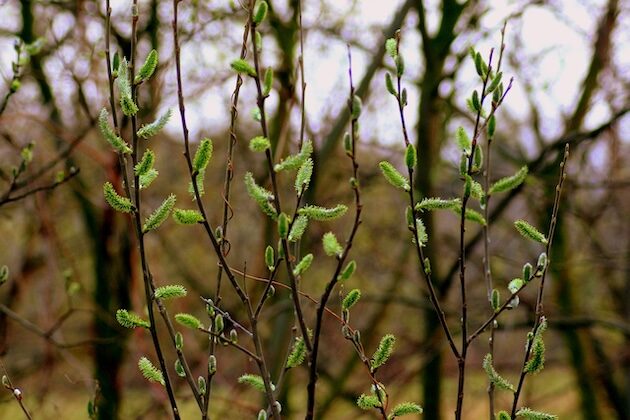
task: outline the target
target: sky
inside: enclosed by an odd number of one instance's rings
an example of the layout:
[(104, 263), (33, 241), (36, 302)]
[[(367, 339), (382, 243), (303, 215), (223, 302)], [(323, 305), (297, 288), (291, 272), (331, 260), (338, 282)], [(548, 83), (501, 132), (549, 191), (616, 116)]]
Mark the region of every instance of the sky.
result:
[[(534, 95), (542, 112), (542, 129), (549, 138), (560, 134), (562, 116), (574, 106), (590, 57), (593, 32), (605, 2), (600, 0), (580, 1), (562, 0), (554, 3), (559, 11), (554, 13), (551, 7), (529, 6), (521, 19), (511, 20), (507, 30), (507, 48), (519, 48), (518, 57), (530, 61), (525, 67), (525, 75), (533, 85)], [(337, 91), (347, 89), (347, 65), (345, 40), (331, 41), (321, 31), (308, 32), (305, 42), (306, 79), (308, 83), (306, 105), (309, 125), (316, 130), (346, 103), (338, 100)], [(331, 1), (330, 10), (324, 13), (319, 8), (319, 2), (305, 2), (304, 19), (306, 25), (316, 23), (321, 26), (346, 15), (347, 27), (341, 27), (341, 33), (353, 38), (358, 38), (354, 28), (376, 28), (386, 25), (402, 1), (360, 0), (355, 13), (349, 13), (352, 1)], [(214, 126), (227, 124), (226, 101), (229, 97), (233, 84), (231, 80), (223, 86), (215, 86), (188, 103), (192, 136), (201, 136), (209, 123)], [(385, 94), (377, 94), (374, 101), (367, 101), (367, 109), (373, 113), (363, 128), (385, 144), (396, 142), (399, 131), (395, 103)], [(499, 0), (491, 2), (491, 8), (482, 20), (482, 27), (489, 29), (490, 38), (479, 39), (479, 34), (472, 34), (469, 39), (459, 40), (459, 48), (467, 48), (467, 44), (473, 44), (484, 55), (499, 44), (500, 29), (506, 17), (519, 8), (523, 1)], [(412, 64), (420, 62), (419, 54), (420, 40), (415, 31), (417, 16), (410, 14), (403, 28), (402, 52), (408, 64), (405, 79), (409, 92), (408, 120), (411, 126), (415, 123), (414, 105), (418, 100), (418, 93), (413, 87), (413, 82), (421, 77), (422, 67)], [(218, 53), (213, 45), (199, 45), (194, 42), (183, 47), (184, 68), (187, 61), (194, 62), (198, 60), (213, 66), (223, 66), (223, 71), (229, 72), (228, 63), (234, 58), (230, 53)], [(380, 40), (380, 30), (364, 30), (358, 39), (368, 47), (368, 52), (353, 47), (353, 69), (355, 80), (359, 80), (374, 48)], [(529, 117), (523, 80), (517, 78), (505, 106), (515, 118), (526, 122)], [(620, 25), (615, 36), (618, 46), (616, 60), (629, 78), (630, 61), (629, 31), (623, 31), (623, 22), (630, 23), (627, 7), (622, 13)], [(10, 63), (14, 56), (12, 37), (0, 36), (0, 89), (6, 88), (10, 74)], [(1, 14), (10, 18), (0, 21), (0, 29), (15, 31), (19, 26), (17, 1), (0, 1)], [(610, 115), (605, 101), (600, 101), (589, 114), (586, 123), (587, 127), (595, 127)], [(459, 101), (463, 108), (465, 96), (476, 87), (474, 77), (463, 76), (455, 82), (463, 93)], [(436, 13), (438, 1), (426, 1), (429, 31), (434, 30), (438, 20)], [(54, 19), (53, 33), (63, 33), (73, 22), (59, 16)], [(253, 104), (253, 90), (246, 87), (243, 92), (243, 103)], [(115, 11), (125, 12), (127, 0), (113, 1)], [(372, 84), (372, 89), (380, 89), (385, 93), (381, 73)], [(468, 63), (461, 74), (475, 76), (472, 64)], [(176, 105), (176, 97), (164, 100), (164, 108)], [(265, 65), (273, 64), (273, 54), (264, 53)], [(213, 2), (219, 8), (230, 8), (227, 0)], [(102, 31), (95, 31), (94, 43), (102, 42)], [(179, 130), (178, 121), (172, 121), (168, 127), (175, 132)], [(165, 83), (173, 82), (173, 71), (166, 75)], [(273, 94), (268, 103), (273, 108), (278, 99)], [(280, 10), (287, 1), (274, 1)], [(59, 70), (63, 72), (63, 63), (56, 63)], [(510, 67), (506, 64), (505, 73), (510, 74)]]

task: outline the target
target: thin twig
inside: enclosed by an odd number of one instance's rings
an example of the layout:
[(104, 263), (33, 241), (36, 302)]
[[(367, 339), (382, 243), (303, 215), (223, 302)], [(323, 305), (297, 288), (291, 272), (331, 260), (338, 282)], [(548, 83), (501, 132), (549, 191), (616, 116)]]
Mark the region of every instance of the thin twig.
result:
[[(257, 320), (254, 316), (250, 299), (246, 292), (242, 289), (228, 265), (222, 248), (214, 234), (213, 230), (209, 223), (199, 190), (197, 179), (198, 172), (193, 169), (190, 147), (189, 134), (186, 120), (182, 78), (179, 41), (177, 23), (179, 0), (173, 0), (174, 15), (172, 24), (174, 40), (175, 52), (177, 86), (179, 110), (184, 141), (184, 155), (193, 188), (194, 197), (203, 219), (202, 224), (223, 269), (231, 284), (242, 302), (248, 310), (248, 317), (250, 321), (252, 333), (258, 359), (257, 363), (265, 386), (265, 393), (271, 406), (272, 414), (277, 419), (281, 419), (273, 395), (269, 373), (267, 369), (260, 339), (257, 329)], [(251, 27), (253, 2), (250, 2), (249, 15), (248, 19)], [(251, 33), (253, 39), (255, 34)]]
[(359, 166), (357, 160), (358, 122), (358, 116), (353, 110), (355, 94), (355, 90), (352, 77), (352, 65), (350, 48), (348, 46), (348, 65), (349, 91), (348, 106), (350, 111), (353, 116), (351, 120), (351, 150), (347, 152), (351, 162), (353, 183), (351, 183), (355, 201), (355, 217), (349, 236), (342, 253), (338, 258), (337, 264), (334, 272), (320, 298), (316, 313), (316, 322), (313, 337), (313, 347), (310, 353), (309, 374), (309, 382), (307, 386), (307, 407), (306, 420), (312, 419), (314, 415), (316, 384), (318, 378), (317, 367), (317, 361), (319, 353), (319, 347), (323, 322), (324, 310), (332, 292), (339, 279), (339, 276), (353, 244), (354, 238), (361, 223), (361, 215), (362, 207), (359, 184), (358, 171)]
[(18, 388), (14, 386), (10, 379), (7, 371), (4, 365), (0, 359), (0, 364), (4, 373), (2, 377), (3, 381), (3, 385), (6, 389), (10, 391), (14, 398), (18, 403), (22, 411), (28, 420), (32, 420), (33, 417), (31, 415), (24, 404), (22, 391)]
[[(539, 326), (544, 313), (543, 301), (545, 281), (550, 262), (550, 253), (557, 224), (557, 218), (563, 185), (566, 178), (566, 166), (569, 155), (569, 145), (567, 142), (564, 153), (560, 166), (560, 174), (558, 183), (556, 187), (551, 219), (547, 237), (548, 241), (546, 245), (547, 264), (543, 272), (537, 295), (535, 323), (531, 331), (532, 335), (535, 333)], [(525, 368), (530, 356), (534, 340), (529, 338), (527, 345), (523, 363), (516, 391), (514, 396), (511, 413), (511, 418), (515, 420), (519, 399), (527, 372)]]
[[(410, 229), (413, 236), (413, 240), (423, 277), (429, 293), (429, 297), (438, 317), (441, 326), (447, 338), (451, 351), (456, 358), (459, 358), (459, 353), (446, 319), (445, 313), (441, 306), (435, 289), (433, 285), (431, 272), (426, 265), (426, 261), (416, 226), (411, 226)], [(405, 119), (404, 110), (404, 104), (402, 98), (402, 77), (397, 75), (397, 93), (395, 96), (397, 103), (405, 146), (409, 146), (410, 142)], [(413, 182), (414, 184), (414, 167), (407, 167), (408, 171), (410, 187), (408, 192), (410, 209), (413, 209), (415, 219), (415, 200)], [(400, 32), (396, 32), (397, 49), (399, 48), (400, 40)]]

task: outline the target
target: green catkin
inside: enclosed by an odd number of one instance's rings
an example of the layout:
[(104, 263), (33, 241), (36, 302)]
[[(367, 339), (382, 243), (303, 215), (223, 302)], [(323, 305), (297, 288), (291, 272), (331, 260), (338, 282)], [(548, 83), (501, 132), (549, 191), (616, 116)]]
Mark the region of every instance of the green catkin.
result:
[(372, 370), (373, 371), (383, 365), (390, 357), (393, 351), (393, 348), (396, 340), (395, 336), (391, 334), (386, 334), (381, 340), (376, 351), (375, 352), (370, 361), (370, 365)]
[(308, 217), (304, 215), (298, 215), (292, 224), (288, 239), (291, 242), (296, 242), (300, 240), (304, 233), (308, 225)]
[(328, 256), (333, 256), (340, 257), (343, 252), (343, 247), (339, 243), (333, 232), (328, 232), (324, 234), (322, 239), (324, 251)]
[(486, 373), (488, 377), (490, 382), (500, 389), (515, 392), (514, 386), (508, 381), (500, 376), (496, 371), (493, 366), (492, 355), (488, 353), (484, 358), (482, 366)]
[(409, 180), (404, 176), (390, 163), (386, 161), (381, 161), (379, 165), (383, 175), (388, 182), (395, 187), (402, 189), (409, 192), (410, 187)]
[(527, 176), (528, 172), (527, 166), (522, 166), (517, 173), (511, 176), (502, 178), (497, 181), (493, 183), (489, 190), (490, 194), (509, 191), (517, 187), (524, 182)]
[(137, 131), (138, 136), (146, 139), (150, 137), (155, 136), (168, 122), (172, 115), (172, 111), (173, 110), (169, 109), (157, 119), (151, 123), (144, 126)]
[(176, 223), (183, 225), (187, 225), (200, 223), (204, 221), (204, 219), (202, 215), (199, 211), (191, 209), (174, 209), (172, 216)]
[(175, 320), (181, 325), (188, 328), (193, 329), (199, 329), (202, 325), (199, 319), (192, 315), (187, 313), (179, 313), (175, 315)]
[(143, 227), (143, 232), (146, 232), (157, 229), (169, 216), (175, 204), (176, 200), (176, 196), (172, 194), (166, 198), (160, 206), (147, 218)]
[(544, 235), (526, 221), (519, 219), (514, 222), (514, 225), (517, 230), (524, 238), (529, 239), (533, 241), (541, 243), (546, 245), (548, 241), (547, 240)]
[(167, 286), (162, 286), (155, 289), (154, 295), (156, 299), (171, 299), (183, 297), (187, 296), (187, 291), (185, 287), (181, 285), (165, 285)]
[(164, 381), (162, 372), (157, 368), (153, 365), (149, 359), (145, 357), (141, 357), (138, 363), (138, 367), (141, 372), (145, 378), (151, 382), (156, 382), (162, 384), (164, 387)]
[(359, 289), (354, 289), (349, 292), (348, 293), (344, 298), (341, 306), (343, 311), (346, 311), (352, 308), (359, 300), (361, 296), (361, 293)]
[(115, 190), (113, 186), (110, 182), (106, 182), (103, 187), (104, 195), (105, 199), (110, 206), (115, 210), (125, 213), (129, 213), (133, 211), (134, 207), (129, 199), (125, 197), (120, 196)]
[(318, 206), (310, 205), (305, 206), (298, 210), (299, 214), (307, 216), (309, 219), (321, 221), (333, 220), (342, 216), (347, 212), (347, 206), (340, 204), (332, 208), (326, 208)]

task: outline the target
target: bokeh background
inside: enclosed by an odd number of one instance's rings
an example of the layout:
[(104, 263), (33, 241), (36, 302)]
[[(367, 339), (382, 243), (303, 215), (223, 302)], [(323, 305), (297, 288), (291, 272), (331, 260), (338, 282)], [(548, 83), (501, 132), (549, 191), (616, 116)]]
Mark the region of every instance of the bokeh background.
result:
[[(547, 226), (562, 150), (568, 141), (572, 149), (544, 307), (549, 321), (546, 370), (527, 381), (522, 403), (572, 419), (626, 419), (630, 417), (630, 178), (629, 166), (630, 3), (622, 1), (349, 1), (320, 1), (303, 4), (307, 137), (314, 140), (316, 169), (308, 201), (324, 205), (353, 200), (347, 181), (351, 172), (340, 139), (348, 127), (346, 46), (352, 48), (354, 80), (364, 104), (359, 157), (364, 206), (363, 221), (351, 255), (360, 267), (345, 291), (359, 286), (364, 293), (352, 320), (368, 348), (374, 348), (384, 332), (398, 335), (396, 353), (379, 375), (396, 401), (413, 400), (423, 404), (426, 419), (451, 418), (455, 399), (457, 370), (427, 296), (404, 222), (405, 199), (379, 177), (377, 162), (384, 159), (401, 164), (403, 145), (395, 103), (384, 87), (384, 73), (393, 65), (384, 52), (384, 40), (401, 28), (409, 103), (405, 116), (421, 157), (416, 187), (423, 196), (458, 196), (456, 127), (472, 128), (473, 120), (464, 103), (478, 82), (467, 52), (471, 45), (485, 55), (500, 43), (502, 25), (507, 19), (503, 74), (514, 76), (514, 86), (499, 114), (493, 157), (495, 177), (509, 175), (526, 163), (532, 173), (523, 187), (493, 200), (491, 259), (495, 281), (502, 291), (526, 261), (534, 261), (541, 249), (522, 241), (512, 227), (512, 220), (523, 217), (540, 226)], [(124, 306), (142, 313), (143, 293), (136, 246), (128, 219), (107, 207), (101, 194), (103, 182), (118, 178), (117, 160), (99, 134), (95, 123), (99, 110), (109, 102), (105, 57), (105, 1), (0, 1), (0, 96), (10, 91), (16, 39), (41, 47), (21, 65), (21, 85), (0, 116), (0, 198), (9, 190), (12, 168), (20, 164), (22, 148), (33, 143), (33, 159), (22, 179), (31, 181), (15, 194), (52, 183), (57, 172), (80, 168), (80, 173), (67, 183), (16, 202), (0, 202), (0, 264), (10, 267), (10, 280), (0, 288), (0, 370), (24, 391), (25, 403), (37, 418), (86, 419), (86, 407), (97, 388), (119, 419), (153, 419), (166, 417), (164, 390), (146, 383), (135, 367), (139, 356), (153, 353), (148, 333), (121, 329), (114, 320), (115, 310)], [(225, 153), (228, 142), (230, 99), (236, 79), (228, 64), (239, 55), (246, 14), (237, 1), (183, 1), (180, 20), (184, 82), (192, 141), (209, 135), (216, 148), (206, 179), (206, 203), (213, 226), (220, 224)], [(269, 19), (263, 26), (263, 64), (274, 67), (276, 78), (268, 106), (271, 138), (278, 158), (297, 149), (302, 98), (297, 64), (300, 53), (298, 1), (270, 1)], [(263, 176), (265, 163), (247, 148), (247, 140), (259, 133), (251, 112), (255, 107), (255, 86), (246, 80), (239, 104), (229, 263), (264, 276), (263, 250), (272, 240), (272, 227), (244, 192), (242, 177), (246, 170)], [(216, 259), (200, 229), (167, 223), (147, 241), (149, 256), (157, 284), (183, 283), (190, 296), (171, 304), (171, 312), (188, 311), (203, 318), (205, 309), (197, 296), (211, 296), (217, 271)], [(370, 387), (362, 366), (332, 317), (325, 323), (318, 405), (320, 419), (373, 418), (355, 407), (356, 397)], [(139, 57), (155, 47), (160, 53), (159, 70), (141, 96), (143, 122), (177, 105), (171, 27), (172, 1), (140, 0)], [(457, 261), (458, 225), (456, 216), (438, 213), (425, 219), (430, 236), (427, 250), (450, 323), (458, 325)], [(256, 367), (230, 348), (221, 348), (211, 413), (216, 418), (253, 418), (262, 404), (260, 396), (235, 380)], [(144, 197), (151, 208), (171, 192), (186, 202), (188, 184), (179, 119), (173, 118), (164, 131), (151, 140), (160, 176)], [(518, 376), (526, 334), (533, 322), (535, 293), (526, 290), (517, 309), (502, 317), (496, 337), (496, 367), (509, 379)], [(261, 327), (273, 374), (280, 372), (294, 321), (289, 295), (280, 289), (267, 306)], [(315, 253), (316, 261), (302, 287), (311, 296), (318, 297), (333, 265), (321, 252), (320, 235), (332, 228), (342, 240), (351, 222), (346, 218), (331, 224), (312, 224), (301, 246)], [(478, 228), (467, 231), (470, 321), (476, 326), (488, 316)], [(470, 348), (465, 419), (487, 418), (486, 384), (480, 361), (487, 350), (487, 335)], [(289, 419), (303, 416), (307, 370), (298, 368), (289, 375), (282, 393), (283, 412)], [(111, 48), (128, 57), (130, 48), (130, 0), (114, 0)], [(193, 372), (205, 371), (207, 338), (184, 331)], [(0, 419), (14, 419), (22, 415), (10, 392), (0, 392)], [(194, 404), (183, 380), (177, 385), (186, 418), (196, 418)], [(246, 319), (235, 297), (227, 291), (223, 303), (236, 319)], [(509, 399), (500, 393), (496, 405), (508, 407)], [(314, 306), (305, 300), (306, 313), (314, 315)], [(338, 311), (338, 294), (329, 306)], [(290, 194), (292, 179), (282, 184)]]

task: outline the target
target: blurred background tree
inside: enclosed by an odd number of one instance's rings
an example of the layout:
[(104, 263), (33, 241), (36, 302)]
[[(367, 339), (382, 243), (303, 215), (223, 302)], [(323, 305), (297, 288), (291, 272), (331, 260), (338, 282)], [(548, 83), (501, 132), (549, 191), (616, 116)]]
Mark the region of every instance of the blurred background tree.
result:
[[(340, 143), (349, 119), (345, 106), (345, 45), (352, 46), (357, 93), (364, 101), (360, 148), (364, 198), (364, 222), (353, 251), (359, 267), (355, 280), (363, 291), (361, 328), (365, 345), (375, 346), (384, 331), (393, 331), (400, 339), (390, 366), (380, 374), (398, 394), (421, 402), (427, 419), (450, 418), (457, 374), (432, 307), (420, 282), (400, 210), (405, 204), (378, 178), (377, 161), (402, 155), (397, 110), (384, 89), (385, 40), (401, 27), (411, 108), (408, 117), (420, 157), (417, 187), (421, 196), (449, 196), (457, 190), (454, 133), (457, 125), (471, 126), (464, 99), (475, 83), (467, 55), (470, 44), (483, 53), (495, 44), (507, 19), (505, 72), (515, 76), (516, 85), (503, 108), (495, 142), (495, 175), (507, 175), (526, 162), (531, 174), (527, 184), (493, 203), (493, 272), (499, 285), (508, 284), (512, 264), (537, 255), (515, 237), (510, 220), (530, 214), (545, 226), (564, 143), (570, 142), (573, 154), (554, 252), (546, 308), (549, 320), (548, 369), (527, 385), (523, 401), (571, 419), (629, 418), (630, 412), (630, 190), (628, 120), (630, 8), (620, 1), (510, 2), (335, 1), (305, 2), (303, 13), (304, 52), (300, 47), (299, 1), (270, 1), (269, 22), (262, 35), (277, 79), (269, 102), (271, 139), (277, 157), (296, 150), (302, 94), (299, 63), (303, 58), (306, 84), (306, 137), (314, 140), (317, 167), (307, 201), (325, 204), (349, 199), (347, 189), (331, 188), (347, 176), (337, 167), (343, 156)], [(148, 394), (134, 362), (150, 344), (146, 337), (121, 331), (112, 316), (118, 307), (142, 308), (138, 266), (128, 220), (105, 205), (100, 188), (104, 181), (121, 184), (116, 156), (103, 144), (95, 127), (96, 115), (109, 98), (104, 54), (105, 18), (104, 1), (7, 1), (0, 3), (0, 67), (4, 79), (0, 93), (11, 92), (16, 39), (28, 46), (40, 41), (41, 49), (22, 62), (19, 88), (8, 98), (0, 118), (0, 197), (11, 197), (13, 167), (20, 165), (21, 151), (33, 142), (33, 159), (22, 177), (25, 190), (48, 186), (56, 171), (81, 172), (52, 192), (48, 188), (17, 201), (0, 200), (0, 263), (10, 267), (10, 281), (0, 289), (0, 356), (10, 375), (25, 389), (31, 410), (43, 417), (85, 418), (85, 404), (96, 395), (101, 418), (155, 418), (163, 400), (160, 391)], [(182, 56), (192, 138), (213, 137), (217, 156), (224, 156), (229, 139), (230, 94), (234, 83), (228, 63), (239, 55), (244, 14), (237, 2), (192, 2), (182, 3)], [(217, 268), (203, 241), (191, 241), (188, 233), (168, 223), (148, 244), (156, 277), (184, 282), (193, 295), (210, 296)], [(353, 406), (362, 386), (360, 362), (332, 322), (325, 325), (318, 415), (322, 418), (370, 417)], [(160, 69), (142, 100), (147, 120), (176, 105), (169, 1), (140, 1), (139, 47), (144, 53), (155, 47), (160, 53)], [(261, 257), (272, 228), (253, 206), (237, 181), (232, 203), (236, 223), (231, 224), (229, 259), (237, 266), (247, 259), (249, 273), (264, 272)], [(449, 299), (457, 268), (457, 230), (454, 217), (427, 215), (425, 221), (431, 240), (427, 248), (449, 319), (457, 319), (457, 301)], [(167, 190), (186, 194), (179, 123), (175, 118), (153, 144), (161, 177), (155, 188), (155, 205)], [(497, 332), (495, 364), (504, 372), (516, 372), (524, 332), (533, 324), (535, 295), (524, 294), (521, 309), (503, 319)], [(228, 408), (251, 418), (258, 410), (235, 380), (247, 363), (226, 350), (218, 350), (222, 369), (216, 383), (218, 399), (211, 412), (221, 419)], [(248, 169), (263, 177), (264, 167), (255, 168), (245, 142), (256, 131), (254, 87), (246, 84), (242, 90), (234, 170), (238, 181)], [(272, 301), (265, 339), (275, 375), (281, 370), (292, 321), (291, 302), (281, 297)], [(486, 308), (481, 259), (481, 232), (470, 232), (467, 251), (478, 264), (468, 268), (480, 287), (471, 287), (471, 319), (483, 320)], [(130, 48), (129, 1), (113, 2), (112, 51), (128, 57)], [(488, 417), (482, 369), (467, 382), (466, 418)], [(287, 378), (282, 395), (283, 413), (290, 419), (301, 415), (305, 394), (290, 384), (306, 381), (306, 372), (298, 370)], [(187, 340), (198, 347), (190, 353), (193, 371), (203, 369), (205, 341), (191, 335)], [(223, 180), (222, 165), (213, 165), (207, 176), (207, 189), (219, 190)], [(481, 339), (471, 350), (471, 364), (479, 365), (486, 348)], [(218, 225), (223, 202), (209, 202), (213, 225)], [(0, 411), (17, 410), (9, 395), (0, 394)], [(324, 232), (315, 226), (301, 246), (310, 247)], [(193, 313), (202, 311), (198, 300), (177, 304)], [(303, 284), (305, 292), (317, 297), (323, 284)], [(236, 300), (228, 293), (224, 303), (238, 319)]]

